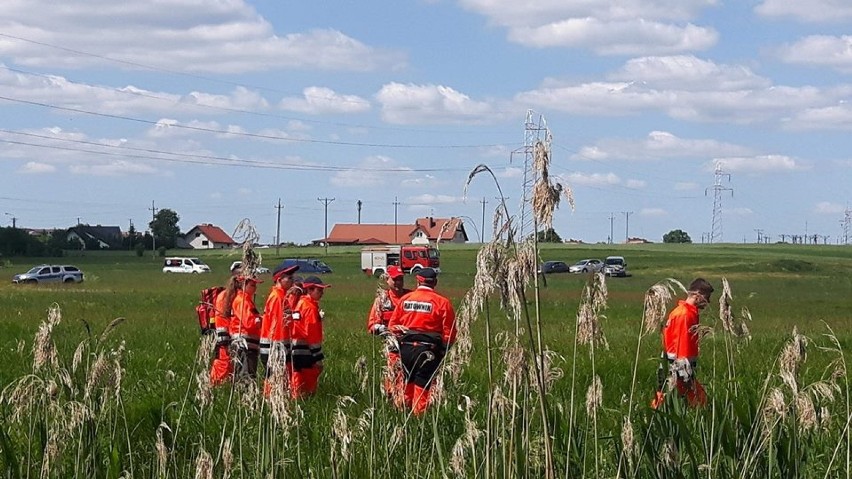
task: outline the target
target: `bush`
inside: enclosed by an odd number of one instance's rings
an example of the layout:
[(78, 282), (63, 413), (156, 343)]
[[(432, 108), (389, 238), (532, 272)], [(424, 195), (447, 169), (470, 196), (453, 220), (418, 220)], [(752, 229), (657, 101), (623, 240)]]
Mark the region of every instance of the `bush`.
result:
[(159, 257), (165, 257), (166, 255), (167, 249), (165, 246), (161, 246), (157, 248), (157, 252)]
[(137, 243), (134, 248), (136, 256), (141, 258), (144, 254), (145, 250), (145, 246), (141, 243)]

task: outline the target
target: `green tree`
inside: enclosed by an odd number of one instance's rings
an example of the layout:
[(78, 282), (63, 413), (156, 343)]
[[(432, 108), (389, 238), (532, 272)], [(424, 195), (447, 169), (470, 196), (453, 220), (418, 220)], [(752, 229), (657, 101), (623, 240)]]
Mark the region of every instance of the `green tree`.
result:
[(163, 246), (167, 248), (174, 248), (176, 244), (177, 238), (180, 234), (180, 230), (178, 226), (179, 218), (178, 214), (174, 211), (170, 209), (165, 208), (158, 211), (153, 219), (149, 224), (149, 228), (156, 241), (157, 246)]
[(680, 229), (677, 229), (663, 235), (663, 243), (692, 243), (690, 236), (684, 231)]
[(542, 243), (563, 243), (561, 238), (552, 227), (546, 229), (537, 233), (537, 242)]

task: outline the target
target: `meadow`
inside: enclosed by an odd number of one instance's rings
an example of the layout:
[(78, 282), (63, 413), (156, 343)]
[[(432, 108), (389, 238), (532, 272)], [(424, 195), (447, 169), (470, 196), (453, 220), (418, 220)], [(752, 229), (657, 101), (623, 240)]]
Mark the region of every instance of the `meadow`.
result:
[[(205, 275), (163, 274), (161, 258), (124, 252), (72, 253), (58, 262), (77, 265), (87, 274), (84, 284), (32, 286), (0, 283), (0, 387), (0, 449), (3, 477), (172, 478), (352, 477), (850, 477), (850, 393), (845, 355), (852, 344), (852, 250), (840, 245), (540, 245), (539, 260), (574, 260), (618, 254), (626, 257), (632, 277), (604, 279), (586, 275), (550, 274), (536, 287), (530, 275), (520, 297), (485, 287), (486, 300), (462, 312), (480, 278), (476, 278), (478, 245), (441, 245), (442, 271), (438, 288), (469, 321), (469, 350), (462, 346), (442, 377), (438, 402), (421, 418), (391, 408), (380, 390), (383, 362), (381, 342), (365, 332), (366, 315), (376, 294), (377, 281), (360, 273), (358, 248), (308, 249), (256, 250), (271, 269), (284, 257), (318, 257), (335, 269), (324, 279), (333, 285), (323, 298), (326, 360), (318, 395), (304, 401), (264, 400), (254, 385), (208, 389), (204, 384), (211, 344), (199, 335), (194, 310), (201, 288), (225, 282), (229, 263), (242, 257), (240, 250), (199, 253), (214, 271)], [(659, 332), (648, 326), (659, 307), (670, 309), (683, 294), (667, 277), (686, 284), (700, 275), (717, 287), (710, 307), (702, 313), (703, 335), (698, 373), (711, 401), (705, 408), (689, 409), (672, 393), (659, 411), (648, 407), (657, 383), (660, 348)], [(7, 278), (38, 263), (58, 260), (13, 258), (2, 263), (0, 277)], [(730, 319), (719, 309), (723, 278), (730, 284)], [(256, 299), (261, 307), (272, 280), (265, 274)], [(517, 271), (497, 263), (493, 271), (515, 277)]]

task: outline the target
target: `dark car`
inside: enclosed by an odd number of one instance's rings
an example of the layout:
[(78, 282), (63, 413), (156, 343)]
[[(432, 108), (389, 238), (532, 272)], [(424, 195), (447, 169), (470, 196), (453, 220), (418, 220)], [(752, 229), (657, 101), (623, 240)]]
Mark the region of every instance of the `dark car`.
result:
[(561, 261), (547, 261), (540, 266), (539, 273), (547, 274), (556, 273), (565, 273), (569, 272), (569, 266), (565, 262)]
[(293, 266), (298, 266), (299, 268), (296, 274), (315, 273), (324, 274), (334, 272), (327, 264), (320, 260), (314, 259), (297, 259), (285, 259), (274, 269), (287, 268)]

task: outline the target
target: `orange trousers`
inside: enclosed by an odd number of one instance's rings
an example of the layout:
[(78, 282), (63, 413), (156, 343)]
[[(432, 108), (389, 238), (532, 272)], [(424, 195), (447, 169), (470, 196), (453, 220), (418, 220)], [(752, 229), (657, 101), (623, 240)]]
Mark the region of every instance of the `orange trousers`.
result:
[(216, 348), (215, 356), (211, 365), (210, 375), (211, 385), (216, 386), (223, 384), (229, 381), (233, 378), (234, 368), (227, 347), (220, 346)]
[[(676, 383), (676, 388), (680, 397), (685, 398), (689, 407), (702, 407), (706, 405), (707, 401), (706, 392), (700, 382), (694, 378), (690, 383), (684, 382), (679, 377)], [(651, 403), (651, 407), (656, 410), (664, 403), (665, 395), (662, 391), (657, 391), (654, 398)]]
[(387, 357), (387, 373), (384, 379), (384, 393), (390, 398), (399, 397), (404, 389), (403, 382), (402, 367), (401, 367), (399, 354), (395, 352), (388, 352)]
[(415, 415), (420, 416), (426, 411), (430, 402), (431, 395), (430, 390), (409, 382), (410, 383), (404, 385), (404, 403), (406, 408), (410, 408)]
[(320, 366), (314, 365), (310, 367), (297, 370), (293, 370), (290, 384), (292, 397), (296, 399), (315, 394), (317, 389), (319, 377), (321, 373)]

